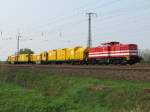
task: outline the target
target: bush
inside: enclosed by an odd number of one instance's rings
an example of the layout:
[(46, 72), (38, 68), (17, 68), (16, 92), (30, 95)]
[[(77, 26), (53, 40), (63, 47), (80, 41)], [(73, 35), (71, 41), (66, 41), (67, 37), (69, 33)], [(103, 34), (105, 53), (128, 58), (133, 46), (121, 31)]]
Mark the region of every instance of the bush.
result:
[(148, 63), (150, 63), (150, 49), (146, 49), (142, 51), (141, 53), (142, 59), (143, 57), (143, 62)]

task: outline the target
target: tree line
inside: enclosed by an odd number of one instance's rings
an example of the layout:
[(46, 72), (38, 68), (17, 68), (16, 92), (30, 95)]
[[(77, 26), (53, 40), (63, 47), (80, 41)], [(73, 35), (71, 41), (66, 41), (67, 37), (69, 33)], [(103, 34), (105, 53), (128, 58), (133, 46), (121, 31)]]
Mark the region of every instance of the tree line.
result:
[(150, 63), (150, 49), (144, 49), (146, 50), (141, 50), (141, 53), (140, 54), (142, 58), (142, 62), (146, 63)]

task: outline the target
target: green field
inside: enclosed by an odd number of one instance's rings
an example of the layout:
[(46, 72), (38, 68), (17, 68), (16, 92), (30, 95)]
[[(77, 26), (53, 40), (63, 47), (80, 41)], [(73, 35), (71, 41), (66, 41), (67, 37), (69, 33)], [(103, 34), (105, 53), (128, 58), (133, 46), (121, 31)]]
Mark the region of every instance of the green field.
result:
[(65, 74), (56, 74), (49, 71), (42, 72), (38, 71), (24, 70), (2, 70), (1, 68), (0, 75), (0, 112), (150, 112), (150, 82), (135, 81), (115, 80), (110, 80), (98, 79), (89, 77), (75, 76), (68, 76)]

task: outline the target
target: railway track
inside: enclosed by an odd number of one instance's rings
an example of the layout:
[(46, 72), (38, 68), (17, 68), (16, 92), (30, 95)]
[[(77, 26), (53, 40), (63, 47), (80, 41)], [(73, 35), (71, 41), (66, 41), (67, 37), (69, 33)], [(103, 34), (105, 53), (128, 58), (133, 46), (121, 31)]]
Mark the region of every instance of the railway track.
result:
[(101, 70), (99, 69), (108, 70), (126, 70), (124, 71), (129, 70), (134, 70), (141, 71), (139, 70), (146, 71), (144, 70), (149, 71), (150, 71), (150, 65), (141, 65), (127, 66), (123, 66), (115, 65), (117, 66), (111, 65), (107, 66), (106, 64), (106, 66), (102, 65), (104, 66), (98, 65), (36, 65), (32, 64), (34, 65), (22, 64), (24, 65), (20, 64), (16, 65), (5, 64), (1, 64), (0, 67), (7, 68), (5, 67), (10, 68), (51, 68), (55, 69), (53, 68), (62, 69), (80, 69), (95, 70)]
[(5, 69), (26, 70), (26, 69), (33, 72), (42, 72), (46, 71), (54, 73), (70, 75), (74, 75), (87, 76), (94, 77), (98, 78), (107, 79), (131, 80), (139, 80), (150, 81), (150, 65), (142, 65), (126, 66), (122, 66), (116, 65), (118, 66), (111, 65), (107, 66), (89, 65), (26, 65), (28, 64), (22, 65), (16, 65), (2, 64), (4, 65), (0, 65), (0, 66), (1, 69)]

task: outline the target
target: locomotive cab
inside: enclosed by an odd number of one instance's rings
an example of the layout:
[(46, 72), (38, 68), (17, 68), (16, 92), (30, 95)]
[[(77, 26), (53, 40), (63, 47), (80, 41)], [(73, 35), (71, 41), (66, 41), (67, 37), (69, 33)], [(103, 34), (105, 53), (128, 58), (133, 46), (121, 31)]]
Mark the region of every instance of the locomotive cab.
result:
[(141, 59), (138, 52), (138, 46), (135, 44), (129, 44), (128, 47), (129, 51), (129, 55), (127, 59), (128, 59), (128, 63), (130, 64), (134, 64), (140, 62)]

